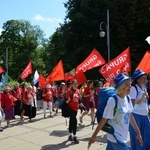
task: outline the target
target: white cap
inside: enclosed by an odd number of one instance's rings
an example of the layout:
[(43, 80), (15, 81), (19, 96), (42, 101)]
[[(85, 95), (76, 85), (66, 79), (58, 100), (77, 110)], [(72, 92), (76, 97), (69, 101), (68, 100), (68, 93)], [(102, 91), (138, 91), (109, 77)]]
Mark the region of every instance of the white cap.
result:
[(63, 82), (61, 82), (61, 85), (65, 85), (65, 83)]

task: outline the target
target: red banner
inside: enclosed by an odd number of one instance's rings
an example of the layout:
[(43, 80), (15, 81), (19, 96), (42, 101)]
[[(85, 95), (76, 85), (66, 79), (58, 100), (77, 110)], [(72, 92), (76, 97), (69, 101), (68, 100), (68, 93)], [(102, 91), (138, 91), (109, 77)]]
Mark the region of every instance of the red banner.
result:
[(139, 69), (140, 69), (147, 73), (150, 73), (150, 51), (147, 51), (142, 59), (140, 63), (136, 69), (136, 70)]
[(69, 72), (65, 74), (65, 81), (69, 81), (69, 80), (73, 79), (73, 78), (75, 75), (75, 68), (73, 69)]
[(51, 73), (46, 79), (49, 83), (53, 82), (54, 81), (58, 81), (66, 79), (65, 78), (63, 66), (62, 60), (59, 61), (59, 62), (55, 67)]
[(128, 48), (115, 58), (100, 68), (99, 72), (101, 73), (106, 80), (107, 81), (111, 83), (112, 83), (116, 75), (118, 75), (120, 73), (125, 72), (129, 72), (131, 67), (130, 66), (130, 53), (129, 46)]
[(22, 80), (26, 78), (29, 74), (32, 74), (32, 62), (30, 61), (29, 63), (20, 76)]
[(81, 69), (73, 78), (74, 80), (75, 78), (78, 82), (78, 85), (80, 85), (85, 82), (87, 81), (86, 77)]
[(80, 71), (78, 70), (83, 70), (83, 72), (87, 72), (86, 71), (91, 69), (102, 65), (106, 63), (106, 61), (104, 59), (96, 49), (94, 48), (90, 55), (78, 66), (77, 65), (76, 72), (77, 73)]
[(46, 82), (46, 81), (43, 75), (41, 73), (39, 76), (39, 87), (42, 87)]

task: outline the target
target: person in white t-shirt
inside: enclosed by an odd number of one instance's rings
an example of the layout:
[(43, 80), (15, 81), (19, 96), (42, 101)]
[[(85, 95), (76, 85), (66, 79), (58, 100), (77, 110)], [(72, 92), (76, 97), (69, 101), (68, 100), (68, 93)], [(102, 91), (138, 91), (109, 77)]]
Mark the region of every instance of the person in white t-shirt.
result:
[(88, 147), (90, 147), (91, 144), (95, 142), (97, 134), (102, 128), (105, 124), (106, 122), (111, 125), (114, 129), (114, 136), (110, 134), (107, 133), (107, 145), (106, 150), (130, 150), (130, 146), (129, 148), (126, 142), (127, 140), (127, 135), (129, 127), (129, 123), (130, 121), (135, 130), (137, 134), (137, 136), (135, 137), (142, 145), (142, 141), (141, 134), (136, 123), (132, 114), (133, 108), (130, 98), (129, 101), (126, 95), (129, 94), (131, 86), (131, 82), (129, 77), (122, 73), (122, 74), (117, 75), (115, 79), (114, 80), (116, 91), (116, 95), (118, 99), (117, 108), (117, 110), (115, 114), (114, 113), (115, 101), (113, 97), (110, 97), (104, 110), (103, 117), (99, 123), (93, 134), (88, 143)]
[(140, 69), (133, 72), (133, 81), (132, 86), (130, 92), (130, 96), (134, 107), (133, 114), (134, 117), (140, 130), (143, 141), (143, 146), (140, 145), (135, 139), (136, 134), (132, 126), (129, 127), (131, 142), (131, 148), (134, 150), (150, 150), (150, 144), (149, 140), (150, 136), (150, 120), (148, 116), (148, 98), (149, 98), (146, 86), (145, 87), (147, 80), (147, 74), (141, 70)]

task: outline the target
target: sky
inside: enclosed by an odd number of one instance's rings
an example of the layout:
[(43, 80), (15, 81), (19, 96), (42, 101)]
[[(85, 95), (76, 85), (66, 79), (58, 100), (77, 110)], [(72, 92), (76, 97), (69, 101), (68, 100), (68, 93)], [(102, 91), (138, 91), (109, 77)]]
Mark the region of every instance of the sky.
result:
[(41, 29), (42, 29), (44, 33), (46, 38), (50, 37), (56, 30), (57, 27), (61, 27), (60, 26), (59, 24), (64, 22), (64, 19), (66, 15), (66, 9), (63, 4), (63, 3), (67, 1), (68, 0), (2, 0), (0, 4), (1, 8), (0, 9), (0, 33), (1, 33), (3, 25), (6, 21), (14, 19), (15, 20), (22, 20), (30, 21), (31, 25), (39, 25)]

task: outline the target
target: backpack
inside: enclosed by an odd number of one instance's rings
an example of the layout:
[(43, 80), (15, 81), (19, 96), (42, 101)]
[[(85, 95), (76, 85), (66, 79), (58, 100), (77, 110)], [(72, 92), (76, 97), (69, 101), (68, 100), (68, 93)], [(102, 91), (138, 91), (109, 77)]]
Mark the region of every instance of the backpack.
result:
[(62, 116), (66, 118), (69, 117), (70, 117), (70, 112), (68, 104), (66, 103), (66, 99), (64, 99), (62, 103), (62, 109), (61, 107), (62, 111)]
[[(66, 103), (67, 97), (66, 99), (66, 95), (65, 95), (62, 101), (61, 107), (62, 111), (62, 116), (66, 118), (69, 118), (70, 116), (70, 110), (68, 104)], [(71, 97), (74, 95), (73, 94), (72, 90), (70, 90), (71, 95), (70, 93)]]
[[(118, 103), (118, 99), (116, 95), (116, 89), (113, 87), (103, 87), (105, 88), (101, 88), (98, 93), (98, 106), (96, 114), (97, 122), (99, 123), (103, 116), (103, 113), (108, 100), (109, 100), (110, 97), (113, 97), (115, 101), (114, 114), (113, 114), (114, 116), (117, 108)], [(102, 131), (106, 132), (113, 135), (114, 133), (114, 128), (106, 122), (107, 123), (103, 126)], [(128, 102), (129, 102), (130, 98), (129, 100), (129, 96), (127, 96)]]

